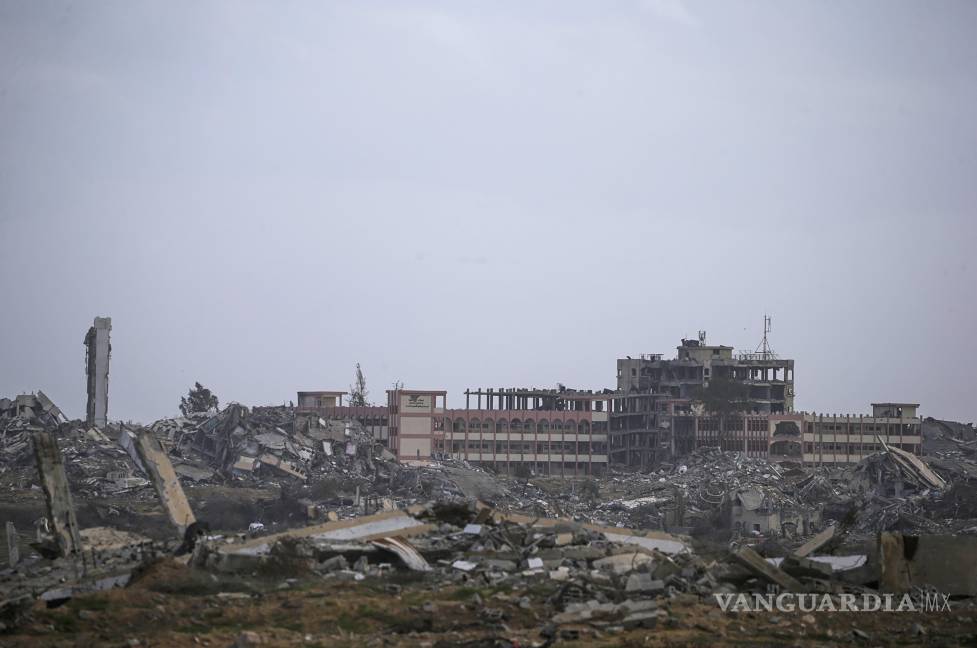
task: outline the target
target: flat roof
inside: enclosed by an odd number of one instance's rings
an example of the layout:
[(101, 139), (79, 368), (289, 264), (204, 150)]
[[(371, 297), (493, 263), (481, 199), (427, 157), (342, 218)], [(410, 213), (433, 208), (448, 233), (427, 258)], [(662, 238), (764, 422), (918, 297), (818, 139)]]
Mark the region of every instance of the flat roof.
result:
[(871, 406), (875, 407), (882, 406), (901, 406), (918, 407), (921, 405), (918, 403), (892, 402), (883, 402), (879, 403), (871, 403)]

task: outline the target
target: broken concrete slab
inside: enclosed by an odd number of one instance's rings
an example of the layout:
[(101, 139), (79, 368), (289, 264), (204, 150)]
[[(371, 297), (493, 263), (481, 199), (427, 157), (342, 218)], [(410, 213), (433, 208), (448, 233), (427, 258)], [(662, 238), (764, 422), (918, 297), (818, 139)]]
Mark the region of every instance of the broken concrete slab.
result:
[(814, 578), (830, 578), (834, 571), (832, 566), (825, 562), (816, 561), (811, 559), (794, 556), (786, 556), (778, 567), (788, 574), (797, 578), (805, 577)]
[(389, 511), (362, 517), (310, 526), (253, 539), (242, 543), (221, 545), (217, 550), (224, 553), (251, 554), (255, 555), (267, 553), (275, 542), (284, 537), (307, 538), (314, 540), (329, 540), (340, 541), (355, 540), (366, 541), (388, 537), (405, 537), (427, 533), (435, 529), (434, 525), (424, 523), (402, 511)]
[(19, 545), (19, 538), (14, 523), (10, 521), (6, 521), (6, 536), (8, 556), (8, 565), (12, 567), (16, 566), (19, 562), (20, 558)]
[(412, 545), (402, 539), (394, 537), (384, 537), (372, 541), (373, 545), (391, 552), (397, 555), (408, 568), (414, 571), (426, 572), (431, 571), (431, 567), (425, 559), (417, 551)]
[(634, 544), (649, 550), (656, 550), (666, 554), (673, 554), (689, 552), (690, 548), (680, 537), (664, 532), (640, 529), (631, 529), (619, 527), (609, 527), (587, 523), (583, 524), (564, 518), (533, 518), (525, 515), (513, 513), (495, 513), (494, 517), (498, 522), (509, 521), (519, 524), (540, 527), (550, 527), (560, 525), (577, 525), (585, 529), (602, 533), (609, 541), (622, 544)]
[(800, 558), (804, 558), (824, 547), (829, 542), (834, 538), (836, 530), (835, 526), (831, 525), (816, 535), (805, 543), (794, 552), (794, 555)]
[(779, 568), (769, 563), (749, 547), (743, 547), (732, 554), (735, 559), (755, 575), (777, 585), (784, 591), (797, 592), (804, 592), (806, 588), (797, 580)]
[(609, 556), (594, 561), (593, 565), (595, 569), (620, 574), (626, 573), (634, 570), (643, 565), (653, 562), (653, 558), (646, 554), (638, 552), (633, 552)]
[(653, 579), (650, 573), (634, 573), (629, 576), (626, 582), (625, 587), (626, 592), (655, 593), (663, 591), (665, 587), (664, 581)]
[[(137, 465), (147, 474), (157, 493), (170, 520), (176, 527), (180, 538), (184, 535), (187, 528), (196, 521), (195, 517), (168, 455), (162, 447), (158, 439), (148, 430), (132, 431), (124, 429), (120, 441), (130, 454)], [(122, 442), (123, 437), (126, 441)]]
[(75, 555), (82, 551), (82, 542), (64, 466), (62, 455), (52, 434), (42, 429), (33, 432), (33, 441), (35, 456), (47, 507), (48, 517), (59, 553), (63, 556)]

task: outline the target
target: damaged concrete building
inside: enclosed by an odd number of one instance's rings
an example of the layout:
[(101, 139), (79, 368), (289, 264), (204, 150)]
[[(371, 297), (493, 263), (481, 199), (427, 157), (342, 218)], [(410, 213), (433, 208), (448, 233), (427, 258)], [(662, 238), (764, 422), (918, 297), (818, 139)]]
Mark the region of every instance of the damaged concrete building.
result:
[(678, 404), (689, 405), (698, 389), (708, 385), (710, 380), (725, 379), (748, 387), (750, 401), (758, 413), (789, 412), (793, 410), (794, 390), (794, 360), (778, 358), (771, 350), (734, 354), (732, 346), (706, 345), (706, 332), (701, 330), (697, 339), (682, 339), (674, 359), (663, 359), (663, 354), (643, 354), (636, 358), (617, 359), (617, 389), (624, 394), (653, 394)]
[(611, 395), (588, 391), (561, 388), (555, 389), (506, 388), (466, 390), (466, 408), (447, 410), (444, 443), (444, 454), (511, 473), (522, 467), (535, 474), (582, 475), (603, 474), (607, 466), (607, 436)]
[(512, 388), (466, 390), (466, 408), (447, 409), (445, 405), (446, 391), (389, 389), (387, 406), (350, 407), (342, 404), (343, 391), (298, 392), (298, 417), (306, 417), (308, 426), (328, 425), (329, 420), (357, 420), (402, 461), (424, 461), (436, 457), (459, 458), (511, 474), (523, 466), (534, 473), (569, 475), (602, 474), (607, 467), (607, 437), (611, 394), (562, 388), (558, 389)]
[[(922, 447), (917, 403), (874, 403), (872, 415), (830, 415), (794, 411), (794, 360), (779, 357), (769, 346), (767, 318), (762, 342), (755, 351), (735, 353), (732, 346), (707, 344), (704, 330), (695, 339), (682, 339), (674, 359), (664, 359), (661, 353), (617, 359), (616, 389), (592, 390), (520, 388), (466, 389), (464, 408), (446, 409), (444, 391), (391, 390), (385, 406), (352, 407), (344, 403), (345, 391), (298, 391), (298, 415), (309, 417), (307, 426), (327, 425), (329, 420), (356, 420), (401, 460), (424, 460), (440, 456), (463, 459), (509, 473), (526, 468), (534, 474), (586, 475), (603, 473), (610, 466), (648, 470), (702, 448), (716, 448), (750, 457), (809, 465), (852, 464), (888, 445), (918, 455)], [(729, 386), (736, 399), (725, 412), (708, 411), (702, 394), (720, 380)]]
[[(674, 359), (664, 359), (662, 354), (644, 354), (617, 360), (617, 390), (611, 417), (611, 459), (613, 463), (646, 468), (667, 457), (687, 452), (700, 445), (731, 445), (729, 449), (765, 454), (766, 426), (762, 415), (794, 411), (794, 360), (780, 358), (770, 349), (766, 337), (756, 352), (735, 354), (732, 346), (706, 344), (706, 331), (700, 331), (697, 339), (682, 339)], [(710, 417), (695, 409), (695, 399), (699, 392), (715, 380), (724, 380), (742, 387), (748, 397), (753, 416), (746, 414), (735, 419)]]
[(109, 363), (111, 352), (110, 336), (111, 328), (111, 317), (96, 317), (92, 326), (85, 337), (87, 386), (86, 424), (103, 428), (107, 423), (108, 400)]
[(371, 405), (355, 406), (343, 403), (343, 398), (349, 394), (344, 391), (298, 391), (297, 396), (297, 410), (304, 426), (311, 429), (328, 425), (328, 420), (356, 421), (372, 434), (374, 439), (386, 445), (389, 441), (389, 429), (390, 413), (388, 407)]
[(422, 390), (396, 389), (387, 391), (387, 405), (350, 406), (341, 404), (346, 392), (338, 391), (298, 391), (298, 407), (297, 414), (304, 429), (313, 430), (320, 426), (327, 426), (331, 420), (346, 420), (358, 422), (402, 461), (430, 460), (443, 447), (446, 390)]
[[(814, 465), (855, 463), (882, 448), (882, 443), (913, 453), (921, 453), (921, 422), (917, 403), (874, 403), (872, 415), (829, 415), (794, 411), (794, 360), (780, 358), (770, 348), (766, 335), (770, 328), (767, 320), (763, 342), (755, 351), (734, 354), (732, 346), (707, 345), (704, 331), (695, 339), (683, 339), (675, 359), (665, 361), (660, 354), (646, 354), (617, 360), (617, 389), (612, 404), (610, 434), (610, 462), (615, 465), (646, 469), (706, 446), (751, 456)], [(721, 414), (705, 410), (696, 397), (715, 380), (724, 380), (736, 386), (745, 399), (733, 413)]]

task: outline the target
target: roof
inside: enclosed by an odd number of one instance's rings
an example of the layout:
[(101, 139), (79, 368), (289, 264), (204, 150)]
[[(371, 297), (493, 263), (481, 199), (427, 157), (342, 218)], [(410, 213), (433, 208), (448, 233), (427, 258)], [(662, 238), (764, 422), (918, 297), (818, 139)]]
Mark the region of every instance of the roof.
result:
[(879, 403), (871, 403), (871, 407), (890, 406), (917, 407), (921, 405), (918, 403), (892, 402), (881, 402)]

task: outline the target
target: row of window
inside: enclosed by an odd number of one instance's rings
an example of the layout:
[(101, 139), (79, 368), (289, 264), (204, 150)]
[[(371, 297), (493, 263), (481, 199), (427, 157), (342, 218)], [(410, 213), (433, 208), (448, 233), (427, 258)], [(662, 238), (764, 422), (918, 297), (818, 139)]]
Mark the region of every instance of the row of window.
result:
[(500, 441), (494, 442), (487, 440), (480, 441), (469, 439), (467, 446), (464, 441), (452, 441), (450, 445), (452, 454), (476, 453), (488, 453), (516, 455), (525, 454), (560, 454), (570, 456), (596, 454), (606, 454), (607, 447), (606, 443), (566, 442), (558, 443), (536, 442), (508, 442)]
[(919, 426), (912, 424), (877, 424), (859, 423), (857, 419), (852, 419), (851, 425), (844, 423), (813, 423), (809, 421), (806, 425), (806, 432), (811, 433), (849, 432), (855, 434), (860, 432), (867, 433), (878, 433), (890, 436), (909, 435), (919, 435)]
[[(840, 454), (853, 455), (874, 453), (882, 450), (881, 444), (877, 443), (819, 443), (806, 442), (804, 445), (804, 450), (806, 454)], [(913, 453), (918, 451), (918, 444), (909, 444), (887, 443), (888, 447), (895, 447)]]
[[(500, 432), (510, 429), (514, 432), (527, 431), (531, 433), (534, 429), (539, 432), (564, 430), (569, 431), (579, 431), (585, 433), (589, 431), (591, 427), (590, 422), (584, 421), (579, 422), (554, 420), (554, 421), (541, 420), (535, 423), (531, 420), (523, 421), (516, 419), (511, 421), (503, 420), (495, 422), (489, 421), (470, 420), (467, 425), (465, 419), (455, 419), (451, 424), (451, 429), (456, 432), (463, 432), (467, 429), (470, 433), (479, 431), (490, 432), (495, 428)], [(595, 423), (594, 428), (599, 429), (600, 425)]]

